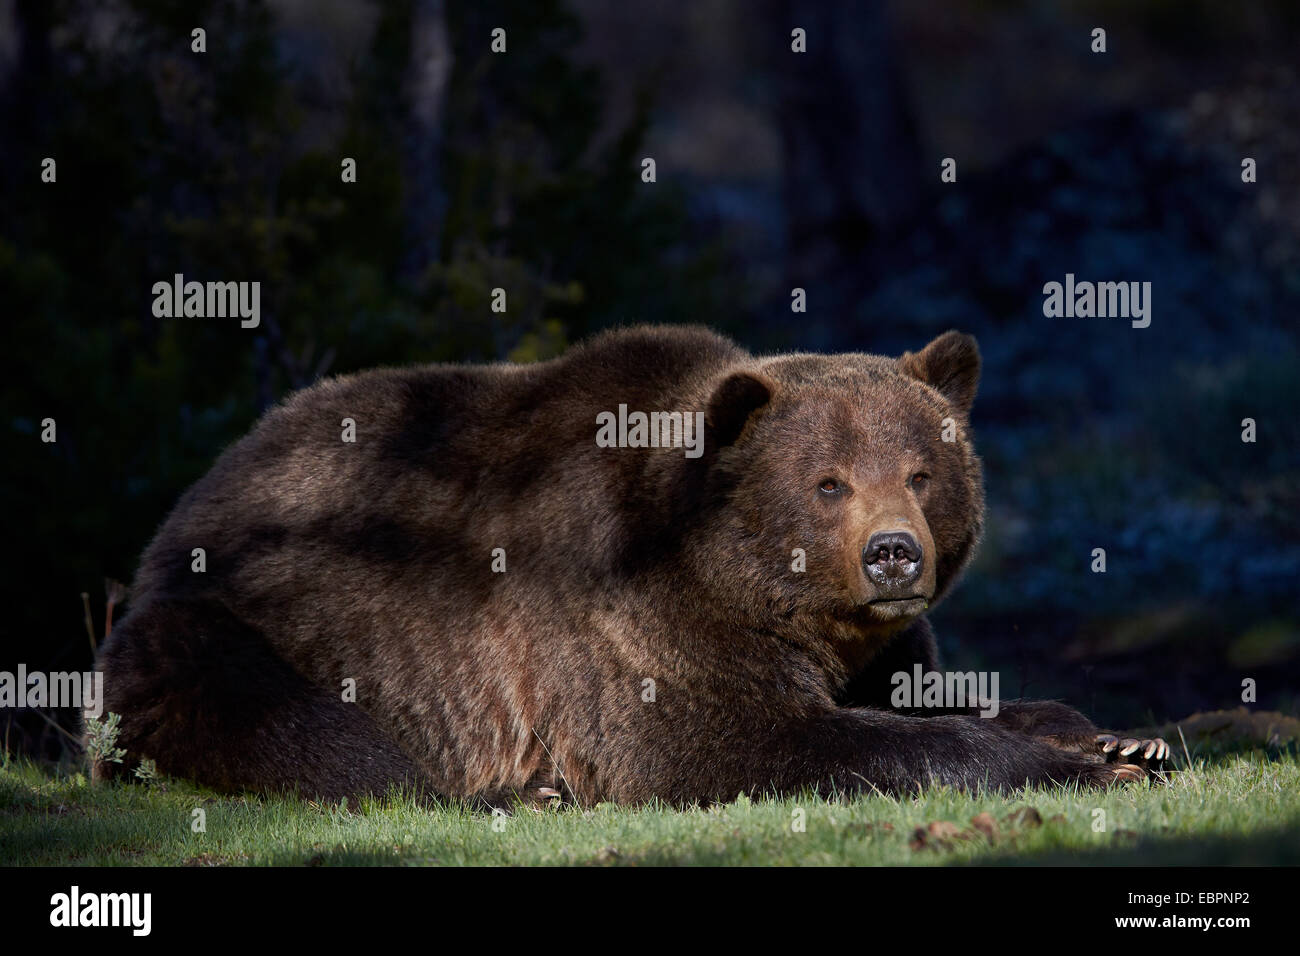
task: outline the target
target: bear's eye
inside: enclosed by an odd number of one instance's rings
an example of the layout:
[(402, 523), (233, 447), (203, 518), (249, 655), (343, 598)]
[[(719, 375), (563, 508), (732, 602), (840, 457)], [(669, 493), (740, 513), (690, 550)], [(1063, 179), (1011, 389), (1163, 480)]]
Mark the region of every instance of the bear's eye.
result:
[(834, 478), (826, 478), (821, 481), (818, 487), (820, 492), (827, 495), (833, 495), (837, 493), (842, 489), (840, 485)]
[(929, 475), (925, 473), (915, 473), (909, 480), (909, 484), (912, 489), (918, 491), (926, 487), (930, 479)]

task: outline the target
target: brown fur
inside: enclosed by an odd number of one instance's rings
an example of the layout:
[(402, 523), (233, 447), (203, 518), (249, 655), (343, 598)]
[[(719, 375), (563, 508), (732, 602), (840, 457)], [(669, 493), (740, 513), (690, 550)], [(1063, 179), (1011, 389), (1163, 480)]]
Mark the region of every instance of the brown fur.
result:
[[(143, 557), (130, 613), (102, 652), (108, 710), (120, 713), (128, 761), (151, 756), (163, 770), (229, 789), (291, 789), (337, 798), (411, 782), (444, 796), (493, 798), (547, 784), (582, 802), (731, 798), (743, 790), (911, 789), (933, 779), (971, 788), (1048, 781), (1106, 782), (1114, 775), (1095, 755), (1068, 753), (1044, 738), (1070, 730), (1082, 741), (1094, 728), (1072, 710), (1010, 709), (1000, 722), (959, 714), (925, 717), (887, 711), (888, 674), (918, 659), (933, 667), (934, 645), (921, 611), (948, 591), (970, 557), (981, 530), (984, 492), (966, 421), (980, 369), (974, 340), (951, 332), (901, 360), (866, 355), (754, 357), (702, 328), (634, 328), (603, 335), (539, 365), (385, 369), (322, 382), (274, 409), (184, 496)], [(633, 410), (707, 411), (705, 453), (691, 460), (680, 449), (597, 448), (596, 415), (621, 403)], [(923, 553), (918, 599), (884, 606), (860, 562), (870, 535), (893, 526), (911, 529)], [(206, 548), (206, 574), (189, 570), (195, 547)], [(344, 417), (356, 420), (356, 444), (339, 440)], [(358, 703), (341, 702), (344, 679), (356, 679)], [(492, 573), (491, 552), (506, 549), (507, 573)], [(939, 440), (946, 417), (957, 422), (957, 442)], [(790, 571), (795, 548), (807, 551), (807, 572)], [(833, 497), (817, 490), (825, 477), (842, 484)], [(645, 680), (654, 681), (654, 702), (642, 700)]]

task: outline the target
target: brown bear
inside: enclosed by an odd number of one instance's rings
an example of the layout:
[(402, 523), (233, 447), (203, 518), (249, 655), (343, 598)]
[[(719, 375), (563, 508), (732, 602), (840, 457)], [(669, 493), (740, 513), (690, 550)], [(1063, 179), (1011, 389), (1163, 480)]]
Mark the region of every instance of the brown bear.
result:
[(1108, 739), (1078, 713), (1058, 703), (1004, 702), (995, 720), (966, 709), (898, 711), (890, 706), (891, 674), (938, 667), (934, 641), (923, 613), (950, 589), (977, 546), (983, 515), (982, 476), (967, 425), (981, 367), (975, 340), (952, 331), (897, 359), (863, 354), (754, 356), (704, 328), (640, 327), (604, 333), (553, 360), (532, 365), (430, 366), (378, 370), (320, 382), (271, 411), (184, 495), (142, 558), (129, 613), (102, 650), (106, 710), (120, 714), (126, 768), (148, 756), (164, 771), (226, 790), (292, 790), (336, 800), (407, 784), (439, 797), (497, 800), (559, 789), (575, 802), (664, 800), (677, 804), (733, 798), (739, 793), (909, 791), (936, 782), (972, 789), (1139, 779), (1162, 762), (1164, 742)]

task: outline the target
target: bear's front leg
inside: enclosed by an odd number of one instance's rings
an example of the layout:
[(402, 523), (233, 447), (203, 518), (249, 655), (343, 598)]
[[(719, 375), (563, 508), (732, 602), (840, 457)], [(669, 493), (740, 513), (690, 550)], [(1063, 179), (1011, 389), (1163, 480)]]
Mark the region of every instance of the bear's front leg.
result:
[[(1171, 751), (1166, 742), (1158, 738), (1141, 740), (1101, 730), (1077, 710), (1057, 701), (1000, 701), (998, 712), (990, 722), (1067, 751), (1096, 756), (1113, 765), (1129, 764), (1159, 776)], [(963, 715), (979, 720), (980, 708), (975, 706), (944, 708), (897, 708), (891, 700), (895, 674), (910, 674), (918, 663), (924, 672), (939, 670), (940, 666), (936, 643), (927, 620), (920, 618), (904, 631), (849, 681), (837, 697), (837, 702), (847, 707), (876, 707), (919, 717)]]
[(1066, 785), (1105, 786), (1144, 779), (1145, 769), (1134, 762), (1108, 760), (1099, 750), (1069, 749), (1050, 739), (1029, 734), (996, 721), (968, 716), (913, 717), (869, 709), (849, 709), (838, 712), (862, 735), (849, 755), (840, 750), (843, 739), (830, 729), (844, 733), (839, 720), (829, 721), (829, 727), (815, 732), (819, 742), (808, 741), (813, 751), (832, 769), (845, 765), (863, 788), (895, 793), (911, 792), (929, 783), (941, 783), (969, 791), (988, 789), (1006, 792), (1028, 785)]
[[(1144, 778), (1142, 767), (1107, 761), (1101, 753), (1074, 752), (986, 720), (965, 716), (916, 717), (868, 708), (840, 708), (795, 718), (754, 720), (732, 713), (708, 720), (709, 731), (685, 735), (679, 729), (686, 721), (642, 727), (634, 740), (605, 739), (611, 765), (604, 775), (609, 782), (608, 797), (621, 802), (640, 802), (656, 798), (677, 804), (734, 799), (738, 793), (790, 795), (809, 790), (825, 795), (848, 792), (913, 793), (935, 783), (973, 792), (987, 789), (1005, 793), (1028, 785), (1106, 786)], [(697, 710), (690, 717), (698, 722), (704, 715)]]
[(1134, 765), (1158, 779), (1162, 778), (1172, 748), (1161, 738), (1133, 738), (1098, 729), (1080, 712), (1058, 701), (1031, 701), (1015, 700), (1001, 703), (997, 716), (993, 719), (1014, 730), (1043, 740), (1063, 750), (1086, 754), (1100, 754), (1108, 763)]

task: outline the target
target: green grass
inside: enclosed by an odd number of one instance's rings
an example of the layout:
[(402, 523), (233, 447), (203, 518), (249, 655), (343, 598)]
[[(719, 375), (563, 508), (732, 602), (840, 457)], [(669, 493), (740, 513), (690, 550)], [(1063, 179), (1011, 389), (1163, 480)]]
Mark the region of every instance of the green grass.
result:
[[(1300, 762), (1293, 748), (1197, 758), (1168, 785), (1098, 791), (1034, 790), (1008, 797), (970, 796), (940, 788), (901, 801), (873, 795), (845, 800), (743, 798), (714, 808), (677, 811), (660, 807), (524, 810), (503, 818), (457, 806), (428, 810), (400, 798), (366, 802), (355, 812), (291, 798), (224, 797), (176, 780), (103, 785), (24, 761), (8, 760), (0, 768), (0, 864), (17, 865), (931, 865), (970, 863), (1227, 864), (1300, 864)], [(992, 837), (971, 825), (973, 816), (990, 813), (997, 827)], [(192, 811), (200, 807), (206, 813), (206, 833), (191, 832)], [(1035, 808), (1042, 822), (1006, 817), (1023, 806)], [(929, 835), (931, 823), (952, 823), (956, 835)], [(1105, 830), (1093, 830), (1096, 809), (1105, 810)], [(798, 809), (805, 813), (805, 832), (792, 828)]]

